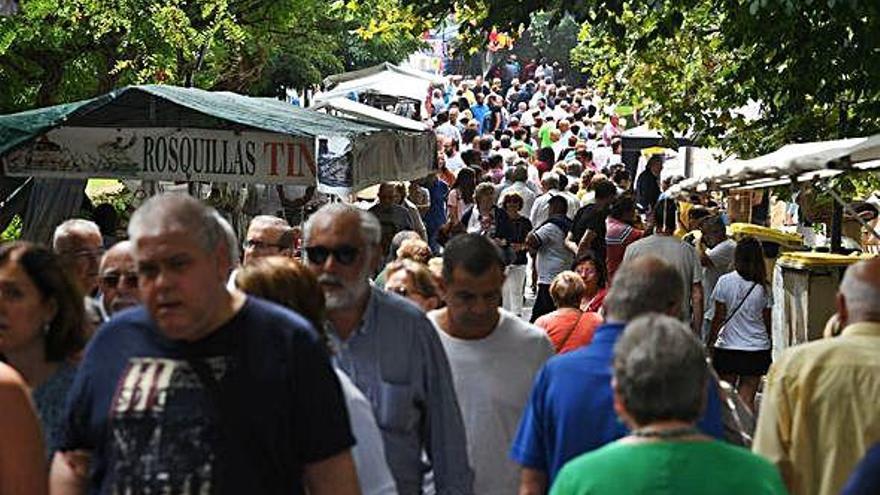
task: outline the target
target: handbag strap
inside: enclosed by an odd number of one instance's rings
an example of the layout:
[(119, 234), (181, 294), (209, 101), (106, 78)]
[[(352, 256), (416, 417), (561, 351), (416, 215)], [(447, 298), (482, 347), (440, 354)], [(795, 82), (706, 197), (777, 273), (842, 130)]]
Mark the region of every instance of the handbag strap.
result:
[(563, 349), (568, 342), (576, 331), (577, 327), (578, 327), (581, 320), (586, 312), (581, 311), (581, 313), (573, 325), (563, 341), (559, 347), (560, 350)]
[(758, 284), (756, 281), (743, 298), (731, 313), (730, 311), (721, 325), (722, 329), (732, 318), (741, 307), (755, 288)]

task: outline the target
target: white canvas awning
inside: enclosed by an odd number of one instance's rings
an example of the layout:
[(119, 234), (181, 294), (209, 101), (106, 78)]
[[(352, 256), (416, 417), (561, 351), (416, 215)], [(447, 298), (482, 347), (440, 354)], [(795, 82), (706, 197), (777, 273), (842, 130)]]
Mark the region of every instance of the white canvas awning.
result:
[(730, 160), (720, 164), (706, 175), (690, 179), (676, 185), (670, 192), (674, 194), (711, 189), (769, 187), (794, 181), (807, 181), (830, 177), (848, 170), (864, 170), (880, 168), (880, 134), (870, 137), (864, 137), (806, 143), (790, 144), (768, 154), (749, 160)]
[(374, 94), (409, 99), (421, 102), (425, 100), (432, 85), (436, 86), (445, 84), (445, 78), (413, 69), (401, 67), (386, 63), (378, 66), (353, 72), (328, 77), (325, 81), (329, 88), (327, 91), (315, 95), (315, 102), (338, 97), (346, 97), (351, 94)]
[(333, 110), (339, 117), (348, 118), (378, 126), (397, 128), (412, 131), (430, 131), (429, 125), (414, 120), (342, 97), (335, 97), (318, 102), (309, 109), (316, 110)]

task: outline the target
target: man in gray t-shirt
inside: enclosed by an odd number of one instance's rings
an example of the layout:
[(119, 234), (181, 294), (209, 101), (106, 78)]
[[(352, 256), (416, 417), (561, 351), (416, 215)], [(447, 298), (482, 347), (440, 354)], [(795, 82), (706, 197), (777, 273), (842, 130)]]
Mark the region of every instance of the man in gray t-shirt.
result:
[(537, 318), (554, 310), (555, 306), (550, 296), (549, 287), (555, 277), (563, 271), (569, 269), (573, 260), (573, 252), (565, 245), (565, 240), (571, 227), (571, 222), (567, 217), (567, 200), (562, 196), (552, 196), (549, 201), (549, 218), (526, 237), (526, 246), (536, 253), (536, 262), (538, 274), (538, 289), (530, 321), (534, 322)]
[(680, 317), (685, 322), (690, 321), (696, 335), (701, 335), (704, 306), (703, 302), (702, 269), (699, 256), (694, 247), (674, 237), (673, 233), (676, 228), (676, 205), (673, 199), (665, 199), (658, 202), (654, 211), (655, 215), (655, 234), (641, 239), (627, 247), (623, 260), (624, 264), (630, 260), (646, 255), (655, 256), (673, 265), (681, 276), (684, 283), (685, 292)]

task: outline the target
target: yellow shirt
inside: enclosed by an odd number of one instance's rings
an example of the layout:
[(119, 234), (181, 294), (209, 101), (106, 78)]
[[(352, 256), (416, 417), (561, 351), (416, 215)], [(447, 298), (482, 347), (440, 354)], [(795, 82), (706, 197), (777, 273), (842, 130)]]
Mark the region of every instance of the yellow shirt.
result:
[(763, 399), (754, 441), (753, 450), (777, 465), (793, 494), (831, 495), (839, 493), (851, 473), (868, 448), (880, 440), (880, 323), (864, 322), (851, 325), (844, 329), (840, 337), (804, 344), (785, 352), (768, 373), (766, 392)]

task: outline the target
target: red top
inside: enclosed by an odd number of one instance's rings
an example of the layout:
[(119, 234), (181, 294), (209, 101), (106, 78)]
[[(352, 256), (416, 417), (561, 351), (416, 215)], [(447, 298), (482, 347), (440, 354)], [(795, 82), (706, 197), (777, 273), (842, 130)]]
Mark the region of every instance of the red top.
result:
[(606, 220), (606, 265), (608, 276), (606, 285), (610, 286), (614, 274), (622, 262), (624, 257), (625, 251), (630, 244), (643, 237), (644, 232), (614, 218), (608, 217)]
[(542, 316), (535, 321), (535, 325), (546, 331), (558, 354), (565, 353), (574, 350), (590, 343), (596, 328), (603, 323), (602, 317), (593, 312), (585, 312), (572, 308), (563, 308)]

